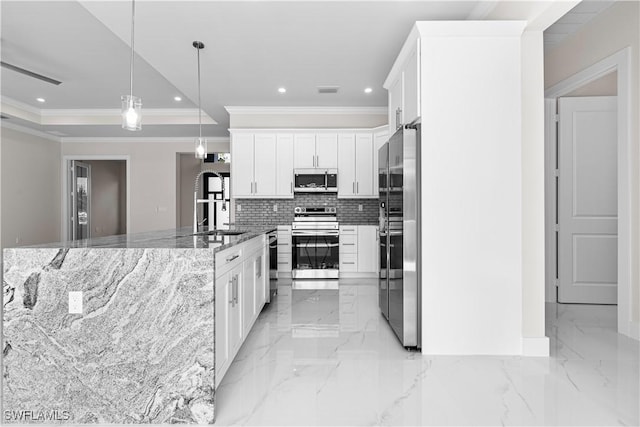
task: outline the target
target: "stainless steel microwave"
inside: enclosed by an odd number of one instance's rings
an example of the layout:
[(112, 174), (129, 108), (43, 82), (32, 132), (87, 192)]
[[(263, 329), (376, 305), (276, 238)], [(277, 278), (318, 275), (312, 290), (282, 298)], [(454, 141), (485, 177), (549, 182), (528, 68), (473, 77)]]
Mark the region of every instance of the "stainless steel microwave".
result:
[(314, 192), (337, 193), (337, 169), (294, 169), (294, 192)]

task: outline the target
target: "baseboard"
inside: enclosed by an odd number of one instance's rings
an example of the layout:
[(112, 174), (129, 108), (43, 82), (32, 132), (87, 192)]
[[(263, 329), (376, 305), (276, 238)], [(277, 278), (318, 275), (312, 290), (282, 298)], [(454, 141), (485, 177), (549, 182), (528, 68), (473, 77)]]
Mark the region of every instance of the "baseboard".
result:
[(523, 337), (522, 342), (522, 355), (529, 357), (549, 357), (549, 341), (548, 337), (545, 336), (541, 337)]
[(629, 336), (634, 339), (636, 340), (640, 340), (640, 322), (629, 321)]

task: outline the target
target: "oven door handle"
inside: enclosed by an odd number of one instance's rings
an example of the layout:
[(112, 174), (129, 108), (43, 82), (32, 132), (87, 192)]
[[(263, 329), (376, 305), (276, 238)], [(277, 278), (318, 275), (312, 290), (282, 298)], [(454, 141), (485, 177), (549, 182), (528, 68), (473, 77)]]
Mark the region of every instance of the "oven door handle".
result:
[(324, 248), (337, 247), (340, 245), (337, 243), (325, 243), (320, 242), (316, 243), (308, 243), (294, 244), (293, 246), (296, 248)]
[(321, 231), (321, 232), (310, 230), (293, 230), (292, 232), (292, 236), (318, 237), (330, 237), (339, 236), (339, 231), (337, 230), (333, 231)]

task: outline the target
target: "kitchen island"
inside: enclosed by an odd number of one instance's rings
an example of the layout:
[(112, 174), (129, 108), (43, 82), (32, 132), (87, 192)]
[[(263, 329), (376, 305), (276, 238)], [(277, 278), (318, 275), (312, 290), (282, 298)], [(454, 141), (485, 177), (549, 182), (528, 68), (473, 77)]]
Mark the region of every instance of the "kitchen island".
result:
[(234, 263), (243, 261), (241, 248), (249, 244), (264, 247), (266, 228), (244, 228), (237, 235), (203, 234), (194, 235), (190, 228), (125, 235), (4, 250), (3, 305), (3, 388), (2, 411), (3, 423), (188, 423), (209, 424), (214, 422), (216, 371), (216, 276), (216, 264), (220, 264), (220, 255), (235, 250)]

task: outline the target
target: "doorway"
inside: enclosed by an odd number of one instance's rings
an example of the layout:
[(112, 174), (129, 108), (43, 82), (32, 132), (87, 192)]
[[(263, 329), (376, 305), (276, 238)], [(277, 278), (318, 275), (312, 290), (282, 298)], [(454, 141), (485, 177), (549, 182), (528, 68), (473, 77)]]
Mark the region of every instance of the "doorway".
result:
[(65, 173), (63, 177), (63, 232), (68, 240), (77, 240), (123, 234), (127, 233), (129, 229), (129, 187), (128, 158), (115, 158), (87, 156), (65, 156), (63, 160)]
[[(626, 335), (630, 334), (631, 319), (630, 314), (631, 277), (630, 206), (630, 188), (629, 145), (630, 123), (629, 113), (630, 75), (629, 71), (630, 51), (626, 48), (555, 85), (545, 92), (545, 164), (546, 280), (546, 302), (556, 302), (562, 273), (562, 252), (560, 231), (557, 224), (562, 205), (558, 198), (564, 194), (561, 185), (563, 173), (559, 161), (563, 155), (557, 150), (563, 150), (558, 144), (558, 132), (562, 130), (558, 124), (560, 99), (572, 95), (587, 95), (577, 91), (593, 83), (616, 76), (614, 109), (618, 112), (614, 118), (616, 135), (614, 152), (616, 165), (614, 184), (615, 199), (613, 208), (616, 215), (617, 236), (614, 240), (610, 229), (604, 234), (608, 235), (608, 242), (601, 238), (599, 242), (606, 244), (595, 249), (587, 244), (585, 255), (591, 250), (591, 258), (598, 259), (598, 254), (603, 255), (603, 247), (610, 259), (613, 248), (617, 253), (612, 265), (613, 271), (602, 271), (602, 264), (596, 273), (601, 275), (605, 272), (608, 277), (605, 281), (611, 282), (611, 276), (617, 276), (617, 294), (612, 302), (618, 304), (618, 332)], [(575, 191), (570, 194), (573, 213), (575, 213), (576, 198)], [(564, 264), (575, 266), (575, 254), (570, 254), (570, 259)], [(600, 211), (596, 216), (614, 218), (612, 211), (604, 215)], [(575, 236), (569, 235), (568, 239), (572, 242), (572, 248), (575, 249)], [(575, 179), (575, 172), (568, 170), (569, 175)], [(569, 150), (564, 157), (573, 155)], [(588, 272), (590, 265), (583, 263)], [(576, 270), (572, 268), (571, 273), (575, 276)], [(576, 302), (592, 302), (588, 300)]]

